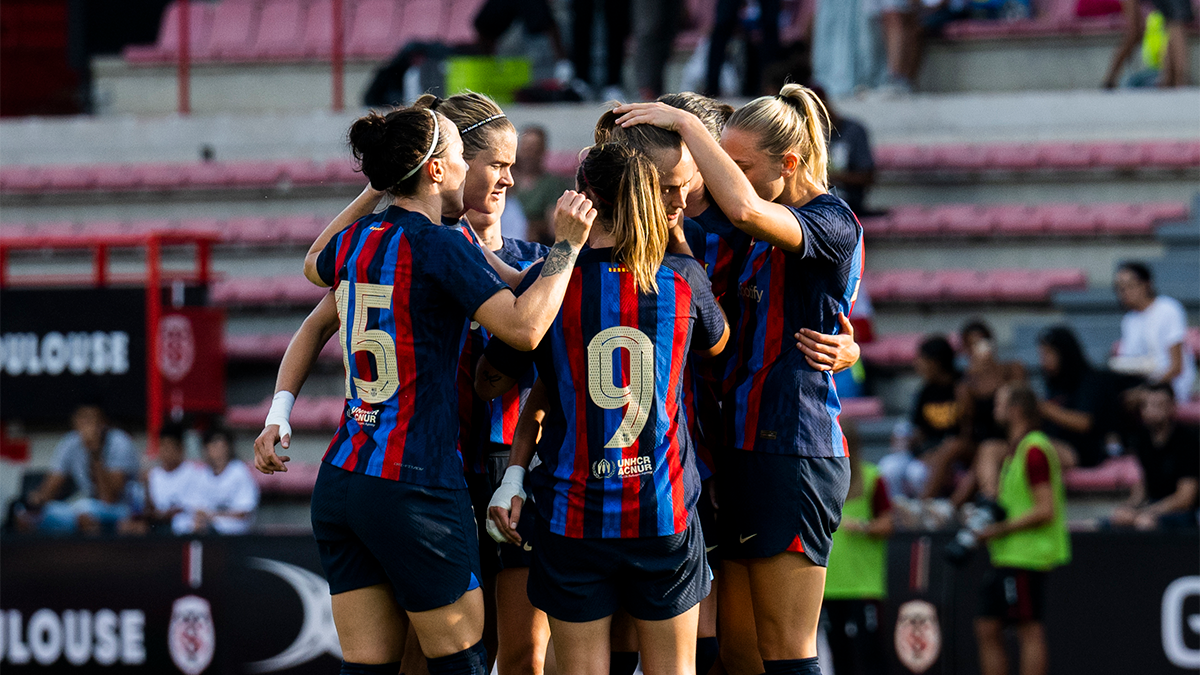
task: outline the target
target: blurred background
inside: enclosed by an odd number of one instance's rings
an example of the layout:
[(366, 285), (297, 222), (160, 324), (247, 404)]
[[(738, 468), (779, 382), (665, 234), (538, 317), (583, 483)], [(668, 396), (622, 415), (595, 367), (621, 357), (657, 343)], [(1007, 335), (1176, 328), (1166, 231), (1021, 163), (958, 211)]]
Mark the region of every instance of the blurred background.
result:
[[(995, 433), (990, 405), (1001, 384), (1028, 380), (1042, 397), (1041, 415), (1063, 459), (1076, 560), (1052, 576), (1047, 619), (1053, 673), (1194, 672), (1200, 665), (1200, 547), (1196, 529), (1200, 410), (1195, 379), (1200, 337), (1200, 62), (1194, 1), (1074, 0), (1, 0), (0, 5), (0, 500), (4, 507), (0, 656), (6, 671), (117, 668), (151, 672), (331, 672), (337, 652), (308, 523), (308, 498), (321, 456), (342, 413), (342, 356), (329, 343), (294, 408), (290, 472), (267, 477), (248, 469), (287, 341), (323, 293), (302, 279), (301, 260), (312, 239), (363, 187), (346, 145), (346, 129), (365, 109), (468, 89), (493, 95), (522, 133), (504, 234), (546, 239), (552, 196), (568, 185), (604, 105), (690, 89), (740, 104), (790, 81), (819, 86), (832, 114), (831, 179), (866, 229), (866, 273), (853, 319), (864, 358), (838, 381), (861, 457), (880, 464), (898, 529), (888, 549), (887, 672), (977, 673), (973, 632), (979, 556), (952, 565), (941, 552), (959, 529), (974, 485), (973, 457)], [(931, 602), (937, 648), (902, 646), (897, 609), (909, 599)], [(169, 483), (180, 462), (207, 476), (183, 495)], [(922, 671), (913, 650), (933, 657)]]

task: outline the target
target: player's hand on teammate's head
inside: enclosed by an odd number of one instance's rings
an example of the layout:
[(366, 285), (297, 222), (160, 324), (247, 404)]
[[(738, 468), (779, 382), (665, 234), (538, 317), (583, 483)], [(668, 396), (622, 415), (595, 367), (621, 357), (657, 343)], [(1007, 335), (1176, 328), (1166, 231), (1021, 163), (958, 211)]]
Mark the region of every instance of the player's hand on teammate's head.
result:
[(614, 109), (615, 113), (622, 115), (617, 119), (616, 124), (623, 127), (633, 126), (639, 124), (648, 124), (665, 129), (679, 132), (687, 122), (689, 117), (696, 117), (691, 113), (660, 102), (646, 103), (624, 104)]
[(556, 243), (565, 241), (575, 248), (581, 248), (586, 242), (597, 213), (591, 201), (585, 194), (567, 189), (559, 199), (555, 209), (554, 216)]
[(286, 472), (288, 467), (284, 464), (292, 459), (288, 456), (281, 456), (276, 453), (275, 448), (276, 443), (280, 443), (284, 449), (289, 448), (291, 432), (290, 427), (281, 435), (281, 429), (279, 425), (266, 426), (254, 442), (255, 454), (255, 468), (261, 472), (270, 475), (277, 471)]
[(805, 355), (807, 362), (814, 370), (840, 372), (851, 367), (858, 361), (860, 354), (860, 347), (854, 340), (854, 332), (852, 324), (843, 313), (838, 313), (839, 334), (823, 334), (805, 327), (793, 336), (797, 341), (796, 347)]

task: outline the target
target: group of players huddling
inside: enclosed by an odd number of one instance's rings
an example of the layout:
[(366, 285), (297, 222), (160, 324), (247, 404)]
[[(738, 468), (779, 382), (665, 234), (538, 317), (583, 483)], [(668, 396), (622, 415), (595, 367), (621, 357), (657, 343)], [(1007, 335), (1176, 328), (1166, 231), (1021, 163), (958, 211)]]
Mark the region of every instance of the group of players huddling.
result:
[(602, 116), (576, 173), (576, 190), (563, 193), (553, 214), (556, 243), (548, 247), (500, 236), (500, 219), (516, 153), (517, 131), (494, 101), (476, 93), (421, 98), (412, 106), (358, 119), (349, 130), (350, 145), (371, 185), (318, 236), (305, 259), (306, 277), (331, 291), (306, 320), (285, 353), (266, 427), (256, 442), (256, 468), (266, 473), (286, 470), (290, 408), (323, 344), (337, 332), (346, 370), (344, 416), (323, 461), (312, 496), (312, 519), (343, 654), (342, 673), (486, 674), (496, 654), (500, 675), (541, 674), (551, 640), (559, 674), (599, 675), (640, 665), (645, 675), (706, 674), (718, 656), (731, 675), (817, 673), (816, 634), (832, 532), (838, 527), (850, 477), (832, 373), (850, 367), (859, 357), (848, 319), (862, 272), (862, 229), (851, 210), (827, 188), (827, 114), (813, 91), (790, 84), (739, 109), (690, 92), (615, 108)]

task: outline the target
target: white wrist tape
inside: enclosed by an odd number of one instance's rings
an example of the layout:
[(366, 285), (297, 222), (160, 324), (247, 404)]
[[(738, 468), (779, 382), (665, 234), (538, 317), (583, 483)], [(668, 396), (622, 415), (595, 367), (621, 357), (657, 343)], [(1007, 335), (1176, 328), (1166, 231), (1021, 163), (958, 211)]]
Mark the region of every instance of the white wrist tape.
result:
[(295, 396), (287, 390), (278, 392), (274, 395), (270, 409), (266, 417), (265, 426), (278, 425), (280, 429), (280, 437), (291, 435), (292, 431), (290, 425), (290, 414), (295, 402)]
[[(523, 488), (523, 484), (526, 471), (523, 467), (513, 465), (507, 468), (500, 485), (495, 492), (489, 503), (489, 512), (492, 506), (511, 512), (513, 498), (517, 497), (525, 502), (527, 496)], [(489, 535), (498, 542), (502, 543), (507, 541), (497, 526), (489, 516), (485, 525)]]

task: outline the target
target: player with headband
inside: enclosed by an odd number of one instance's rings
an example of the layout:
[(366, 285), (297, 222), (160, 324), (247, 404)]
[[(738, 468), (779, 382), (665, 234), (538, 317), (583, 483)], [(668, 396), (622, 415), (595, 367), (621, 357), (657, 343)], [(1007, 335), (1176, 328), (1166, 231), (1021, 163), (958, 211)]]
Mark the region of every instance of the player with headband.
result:
[[(446, 117), (423, 106), (364, 116), (351, 127), (350, 143), (374, 189), (391, 194), (393, 204), (348, 226), (341, 216), (317, 239), (305, 260), (305, 275), (320, 285), (333, 287), (347, 376), (345, 414), (323, 463), (312, 497), (313, 525), (333, 598), (334, 617), (343, 649), (343, 673), (396, 673), (409, 621), (417, 633), (431, 673), (486, 673), (486, 654), (480, 640), (484, 618), (473, 517), (457, 446), (458, 423), (455, 381), (459, 355), (472, 319), (522, 348), (532, 349), (539, 343), (560, 304), (574, 260), (595, 216), (586, 198), (576, 193), (564, 193), (555, 216), (560, 238), (547, 258), (555, 263), (528, 283), (535, 295), (518, 298), (507, 288), (522, 281), (508, 266), (490, 264), (468, 231), (439, 225), (443, 213), (461, 213), (467, 166), (459, 133)], [(272, 449), (257, 454), (256, 462), (269, 471), (284, 467)], [(365, 191), (349, 212), (371, 198)]]

